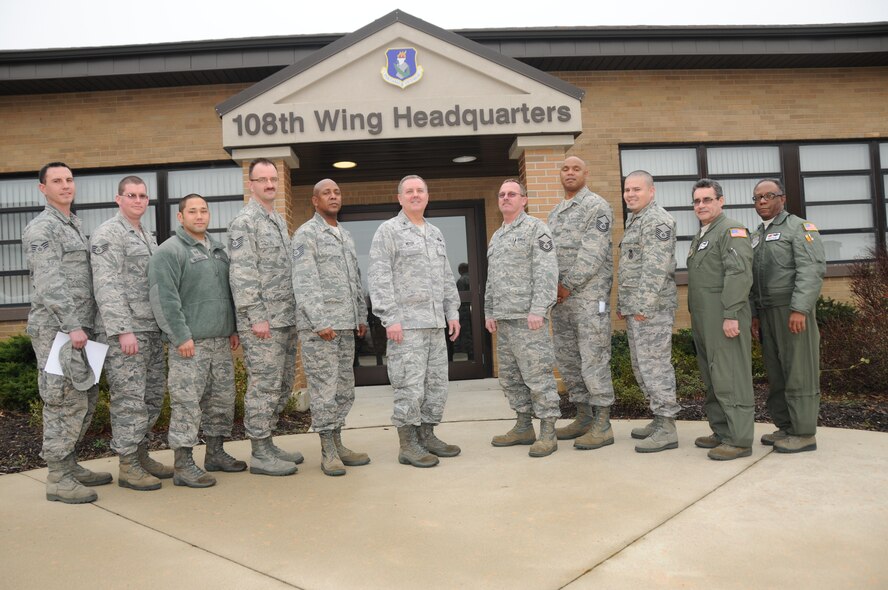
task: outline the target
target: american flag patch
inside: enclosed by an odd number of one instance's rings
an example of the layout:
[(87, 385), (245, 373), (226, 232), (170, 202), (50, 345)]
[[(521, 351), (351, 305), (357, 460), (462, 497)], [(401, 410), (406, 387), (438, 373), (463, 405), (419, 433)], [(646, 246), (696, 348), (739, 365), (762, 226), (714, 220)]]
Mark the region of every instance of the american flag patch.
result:
[(738, 238), (736, 237), (748, 238), (748, 231), (744, 228), (731, 228), (730, 233), (731, 237)]
[(819, 231), (815, 225), (815, 224), (809, 222), (805, 222), (803, 225), (805, 231)]

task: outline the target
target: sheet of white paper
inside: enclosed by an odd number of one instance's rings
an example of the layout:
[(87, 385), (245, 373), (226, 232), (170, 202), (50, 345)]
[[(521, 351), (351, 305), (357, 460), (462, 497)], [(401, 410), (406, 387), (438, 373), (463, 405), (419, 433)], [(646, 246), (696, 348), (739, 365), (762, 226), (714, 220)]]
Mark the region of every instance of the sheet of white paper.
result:
[[(86, 352), (88, 361), (93, 371), (96, 384), (99, 380), (102, 368), (109, 346), (105, 344), (89, 340), (86, 346)], [(49, 373), (59, 375), (63, 375), (59, 355), (61, 348), (71, 337), (67, 334), (58, 332), (54, 341), (44, 370)]]

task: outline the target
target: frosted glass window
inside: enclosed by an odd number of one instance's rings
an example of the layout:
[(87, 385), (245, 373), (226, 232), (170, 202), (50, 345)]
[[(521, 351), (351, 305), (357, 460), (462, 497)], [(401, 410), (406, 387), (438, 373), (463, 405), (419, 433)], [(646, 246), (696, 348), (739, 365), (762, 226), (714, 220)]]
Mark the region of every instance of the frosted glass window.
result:
[(655, 200), (660, 206), (665, 208), (674, 207), (686, 207), (690, 205), (692, 201), (692, 188), (695, 181), (673, 181), (655, 182)]
[(779, 175), (780, 165), (779, 148), (775, 146), (739, 146), (733, 147), (707, 148), (707, 155), (708, 167), (710, 175), (714, 176), (730, 174), (766, 174)]
[(683, 270), (687, 268), (687, 259), (691, 242), (689, 241), (678, 241), (676, 244), (675, 257), (676, 255), (676, 268)]
[(699, 221), (693, 211), (685, 210), (678, 210), (668, 212), (676, 219), (676, 235), (681, 236), (694, 236), (699, 230), (700, 226)]
[(0, 240), (20, 240), (22, 232), (27, 224), (42, 211), (37, 211), (14, 213), (5, 213), (0, 216)]
[(117, 193), (119, 181), (127, 176), (133, 175), (138, 176), (145, 181), (149, 196), (153, 199), (157, 199), (157, 182), (155, 173), (136, 172), (123, 172), (122, 173), (82, 176), (75, 175), (76, 195), (75, 204), (98, 203), (104, 203), (115, 204), (114, 199)]
[(852, 170), (870, 169), (870, 161), (868, 145), (863, 144), (833, 144), (831, 145), (811, 145), (799, 147), (801, 172)]
[(23, 245), (19, 242), (11, 242), (13, 243), (0, 244), (0, 270), (6, 271), (15, 270), (21, 270), (26, 269), (26, 262), (24, 258), (24, 254)]
[(622, 174), (624, 176), (636, 170), (645, 170), (654, 176), (678, 176), (683, 175), (698, 176), (696, 148), (662, 148), (660, 149), (634, 149), (622, 150), (621, 155)]
[(871, 198), (870, 176), (844, 176), (842, 177), (817, 177), (804, 179), (805, 202), (829, 201), (867, 200)]
[(752, 200), (753, 190), (759, 179), (731, 179), (723, 180), (717, 179), (722, 186), (726, 205), (748, 205), (752, 206)]
[(196, 193), (206, 197), (244, 195), (244, 189), (242, 168), (237, 167), (210, 169), (179, 171), (173, 171), (168, 174), (168, 193), (171, 200), (180, 198), (188, 194)]
[(821, 236), (823, 241), (827, 261), (844, 261), (853, 260), (859, 258), (869, 258), (871, 249), (875, 246), (875, 233), (856, 233), (854, 234), (839, 234), (825, 235)]
[(26, 207), (39, 206), (41, 207), (45, 205), (45, 198), (38, 188), (38, 182), (35, 177), (34, 179), (7, 180), (0, 182), (0, 207)]
[(882, 169), (888, 169), (888, 143), (880, 143), (880, 160)]
[(757, 227), (761, 221), (750, 200), (750, 204), (748, 207), (727, 209), (723, 209), (724, 214), (734, 220), (738, 221), (748, 228), (753, 229)]
[(854, 205), (808, 205), (806, 209), (807, 219), (815, 224), (820, 230), (868, 228), (873, 227), (872, 207), (868, 204), (858, 204)]
[(28, 304), (30, 296), (29, 275), (15, 275), (13, 276), (0, 276), (0, 305), (21, 304)]

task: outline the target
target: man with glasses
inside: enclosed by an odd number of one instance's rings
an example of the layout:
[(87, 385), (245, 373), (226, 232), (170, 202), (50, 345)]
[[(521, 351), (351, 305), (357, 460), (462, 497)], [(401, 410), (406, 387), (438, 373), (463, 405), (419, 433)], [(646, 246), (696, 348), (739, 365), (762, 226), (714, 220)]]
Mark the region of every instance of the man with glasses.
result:
[(674, 418), (681, 408), (676, 399), (676, 385), (674, 368), (671, 363), (672, 349), (672, 331), (677, 303), (677, 291), (674, 277), (676, 265), (675, 254), (675, 219), (655, 202), (654, 179), (647, 171), (637, 170), (629, 174), (624, 181), (623, 198), (630, 212), (620, 246), (620, 257), (618, 275), (617, 316), (626, 321), (633, 373), (655, 416), (650, 424), (632, 430), (631, 437), (640, 439), (635, 448), (638, 453), (658, 452), (679, 447)]
[(695, 446), (709, 449), (708, 458), (715, 460), (730, 460), (751, 455), (754, 421), (754, 402), (751, 371), (751, 318), (748, 298), (752, 280), (752, 250), (747, 229), (740, 223), (723, 214), (724, 198), (722, 187), (717, 181), (705, 178), (695, 182), (692, 193), (694, 211), (702, 226), (692, 241), (687, 261), (688, 275), (688, 304), (701, 376), (707, 389), (705, 408), (713, 434), (695, 439)]
[(272, 434), (279, 416), (292, 392), (295, 376), (295, 359), (297, 346), (296, 309), (292, 285), (291, 246), (287, 224), (275, 208), (278, 171), (272, 161), (262, 158), (251, 161), (248, 169), (251, 199), (231, 222), (228, 229), (228, 251), (230, 259), (230, 284), (236, 308), (238, 329), (248, 376), (244, 423), (246, 432), (252, 443), (250, 473), (276, 476), (291, 475), (297, 471), (296, 465), (303, 461), (302, 453), (285, 451), (274, 444)]
[(149, 197), (145, 182), (137, 176), (127, 176), (119, 182), (115, 201), (119, 207), (117, 215), (101, 224), (91, 236), (90, 243), (95, 298), (98, 308), (96, 320), (96, 339), (109, 345), (105, 366), (110, 392), (110, 410), (112, 429), (112, 448), (119, 456), (119, 486), (140, 491), (156, 490), (161, 487), (161, 479), (173, 477), (173, 469), (150, 458), (148, 451), (148, 435), (159, 417), (164, 397), (165, 367), (160, 330), (152, 312), (148, 295), (148, 264), (158, 245), (154, 236), (140, 221), (148, 209)]
[(791, 453), (817, 450), (815, 437), (820, 397), (819, 372), (819, 332), (815, 316), (816, 302), (821, 290), (826, 268), (824, 247), (816, 226), (785, 211), (785, 193), (782, 183), (776, 179), (763, 179), (753, 189), (753, 202), (762, 221), (752, 238), (753, 257), (753, 284), (751, 298), (753, 306), (752, 335), (761, 339), (763, 356), (769, 380), (768, 410), (778, 430), (761, 438), (762, 444), (773, 445), (776, 452)]
[[(499, 379), (510, 406), (517, 415), (516, 425), (505, 434), (492, 437), (492, 446), (532, 445), (528, 452), (531, 457), (544, 457), (556, 451), (555, 422), (560, 417), (559, 398), (553, 374), (554, 351), (547, 317), (557, 298), (558, 266), (550, 230), (543, 221), (527, 215), (524, 209), (527, 202), (526, 190), (517, 180), (509, 179), (502, 184), (498, 194), (498, 205), (503, 217), (503, 224), (492, 236), (488, 249), (488, 276), (484, 302), (485, 326), (490, 333), (498, 333), (497, 350), (499, 362)], [(534, 415), (541, 420), (539, 440), (535, 436), (532, 419)]]
[(61, 162), (52, 162), (40, 168), (38, 188), (46, 198), (46, 209), (27, 224), (22, 233), (22, 241), (31, 281), (31, 301), (27, 328), (37, 360), (39, 393), (42, 400), (43, 438), (41, 457), (47, 462), (46, 500), (76, 504), (96, 501), (97, 493), (84, 487), (111, 483), (110, 473), (94, 473), (76, 463), (75, 445), (82, 438), (91, 422), (98, 395), (98, 385), (72, 379), (72, 375), (55, 375), (44, 370), (57, 333), (62, 332), (69, 335), (71, 349), (79, 352), (85, 347), (94, 324), (96, 311), (89, 258), (89, 244), (81, 229), (81, 221), (70, 211), (76, 192), (73, 175), (69, 167)]
[(554, 342), (557, 364), (570, 400), (577, 408), (577, 418), (568, 425), (555, 431), (558, 439), (575, 439), (574, 447), (582, 450), (595, 449), (612, 444), (614, 439), (609, 417), (614, 395), (610, 366), (611, 344), (610, 296), (613, 283), (613, 256), (611, 235), (613, 222), (613, 209), (602, 197), (590, 191), (586, 186), (588, 170), (584, 161), (576, 156), (565, 158), (560, 171), (560, 180), (565, 192), (564, 198), (548, 215), (548, 225), (553, 233), (559, 268), (559, 278), (557, 304), (552, 311)]

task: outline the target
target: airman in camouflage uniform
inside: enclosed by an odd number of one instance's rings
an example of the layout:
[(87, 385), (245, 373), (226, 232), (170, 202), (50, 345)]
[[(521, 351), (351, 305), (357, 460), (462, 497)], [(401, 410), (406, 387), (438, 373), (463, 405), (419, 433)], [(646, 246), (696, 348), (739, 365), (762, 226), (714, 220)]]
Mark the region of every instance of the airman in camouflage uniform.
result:
[(142, 491), (160, 489), (160, 478), (171, 478), (174, 470), (151, 459), (148, 454), (147, 436), (159, 417), (164, 395), (164, 353), (159, 330), (148, 300), (148, 263), (157, 245), (154, 236), (141, 225), (141, 218), (147, 210), (149, 198), (145, 182), (137, 176), (128, 176), (120, 181), (115, 201), (119, 207), (118, 214), (98, 227), (90, 238), (91, 259), (95, 297), (98, 309), (96, 320), (96, 340), (109, 345), (105, 366), (111, 397), (112, 449), (118, 453), (120, 462), (118, 482), (120, 486)]
[(296, 300), (298, 329), (303, 363), (309, 391), (313, 429), (319, 433), (322, 447), (322, 469), (326, 475), (344, 475), (346, 466), (364, 465), (371, 461), (366, 453), (355, 452), (341, 445), (341, 430), (354, 401), (354, 376), (355, 334), (362, 339), (367, 331), (367, 307), (354, 242), (349, 232), (338, 224), (337, 215), (342, 205), (341, 191), (336, 183), (328, 178), (315, 184), (312, 199), (316, 214), (298, 229), (293, 237), (293, 288)]
[(39, 172), (39, 189), (46, 197), (47, 207), (25, 227), (21, 236), (32, 285), (27, 331), (32, 340), (38, 367), (38, 386), (43, 405), (43, 442), (41, 456), (47, 461), (48, 471), (46, 487), (46, 500), (70, 503), (95, 502), (97, 494), (83, 485), (100, 485), (112, 482), (110, 474), (92, 472), (75, 463), (75, 445), (85, 433), (91, 421), (98, 395), (97, 383), (84, 392), (75, 388), (70, 377), (50, 374), (43, 370), (58, 331), (69, 334), (73, 348), (82, 349), (86, 344), (94, 324), (96, 309), (93, 297), (88, 243), (79, 220), (70, 210), (75, 197), (75, 183), (70, 169), (60, 161), (45, 165)]
[(710, 179), (701, 179), (694, 184), (693, 195), (694, 211), (703, 227), (692, 241), (687, 262), (688, 274), (688, 304), (701, 376), (707, 388), (705, 408), (713, 434), (695, 439), (696, 446), (710, 449), (707, 456), (714, 460), (731, 460), (750, 455), (754, 424), (754, 402), (751, 371), (751, 318), (748, 298), (752, 280), (752, 251), (747, 229), (740, 223), (723, 214), (724, 197), (720, 183)]
[(229, 225), (230, 284), (236, 308), (238, 329), (249, 379), (245, 401), (245, 430), (253, 446), (250, 473), (269, 475), (289, 475), (296, 472), (296, 464), (303, 462), (302, 453), (288, 453), (274, 444), (272, 434), (279, 416), (292, 392), (295, 376), (297, 341), (295, 302), (292, 285), (291, 246), (287, 224), (274, 207), (278, 174), (275, 164), (265, 159), (257, 159), (250, 163), (249, 171), (251, 198)]
[(206, 201), (197, 194), (189, 194), (180, 201), (177, 217), (181, 225), (174, 235), (159, 247), (150, 262), (149, 277), (151, 307), (166, 340), (170, 342), (168, 379), (171, 402), (171, 411), (168, 441), (175, 454), (174, 485), (202, 488), (215, 485), (215, 477), (196, 466), (191, 452), (198, 441), (198, 433), (201, 428), (207, 440), (205, 471), (239, 472), (246, 469), (246, 463), (235, 459), (223, 450), (223, 437), (231, 435), (235, 402), (234, 369), (231, 352), (239, 346), (232, 298), (229, 286), (229, 261), (222, 244), (205, 231), (211, 219)]
[(560, 178), (566, 196), (548, 216), (548, 225), (553, 233), (559, 268), (558, 299), (552, 314), (555, 356), (569, 399), (577, 406), (577, 418), (566, 427), (556, 429), (557, 439), (576, 439), (574, 447), (580, 449), (595, 449), (614, 443), (613, 434), (609, 420), (610, 408), (615, 400), (610, 369), (611, 341), (610, 297), (613, 280), (613, 258), (611, 234), (613, 219), (612, 208), (602, 197), (590, 191), (585, 185), (588, 172), (585, 162), (572, 156), (565, 159), (560, 172)]
[(459, 336), (459, 299), (442, 232), (425, 220), (424, 213), (429, 197), (425, 180), (411, 174), (400, 180), (398, 198), (402, 208), (398, 216), (381, 224), (372, 241), (368, 274), (370, 294), (373, 311), (385, 326), (388, 340), (387, 361), (388, 375), (394, 391), (394, 410), (392, 421), (398, 430), (400, 442), (399, 462), (420, 467), (430, 467), (439, 463), (437, 458), (459, 455), (460, 447), (443, 443), (434, 433), (434, 427), (442, 420), (448, 385), (448, 363), (444, 329), (446, 324), (451, 342)]
[[(524, 212), (527, 201), (526, 190), (517, 180), (509, 179), (502, 184), (498, 194), (498, 205), (503, 217), (503, 224), (492, 236), (488, 249), (488, 275), (484, 304), (485, 326), (490, 333), (496, 333), (499, 364), (499, 379), (511, 407), (517, 414), (516, 424), (507, 434), (495, 436), (492, 441), (493, 446), (532, 445), (528, 454), (533, 457), (547, 456), (556, 451), (555, 421), (560, 417), (559, 398), (553, 374), (554, 354), (547, 316), (556, 299), (558, 268), (551, 232), (544, 222)], [(541, 420), (540, 437), (536, 440), (532, 422), (532, 413)]]
[(753, 308), (752, 330), (754, 338), (761, 338), (763, 356), (769, 379), (768, 410), (778, 430), (761, 438), (763, 444), (773, 445), (776, 451), (786, 453), (816, 450), (816, 429), (820, 397), (819, 370), (819, 332), (815, 316), (816, 302), (821, 290), (826, 269), (824, 246), (816, 226), (785, 211), (785, 191), (778, 179), (764, 179), (755, 186), (753, 198), (756, 209), (762, 221), (752, 238), (754, 253), (752, 298)]
[(630, 213), (620, 247), (617, 316), (626, 320), (633, 372), (654, 414), (654, 420), (645, 427), (632, 429), (632, 438), (643, 439), (636, 446), (636, 452), (655, 452), (679, 447), (674, 418), (681, 408), (676, 399), (675, 373), (671, 363), (672, 335), (677, 298), (675, 279), (675, 219), (655, 202), (655, 188), (652, 176), (644, 171), (634, 171), (625, 178), (623, 196)]

